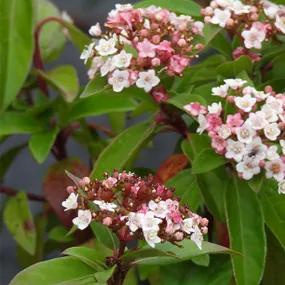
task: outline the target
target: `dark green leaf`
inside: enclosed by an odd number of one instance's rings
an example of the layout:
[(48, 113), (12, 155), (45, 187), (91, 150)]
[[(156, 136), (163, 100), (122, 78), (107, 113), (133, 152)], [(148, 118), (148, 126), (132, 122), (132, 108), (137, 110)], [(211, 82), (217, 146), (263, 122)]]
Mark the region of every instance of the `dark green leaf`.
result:
[(103, 271), (97, 272), (95, 274), (96, 281), (98, 281), (100, 285), (107, 284), (107, 281), (110, 279), (114, 272), (116, 268), (116, 266), (114, 266), (111, 268)]
[(150, 125), (149, 123), (142, 122), (127, 129), (111, 141), (111, 142), (100, 155), (95, 164), (92, 172), (90, 177), (96, 178), (100, 177), (106, 172), (110, 172), (115, 169), (122, 170), (126, 165), (140, 149), (149, 138), (152, 134), (154, 130), (154, 125)]
[[(26, 284), (31, 285), (69, 285), (92, 284), (96, 284), (95, 282), (94, 269), (77, 259), (73, 257), (63, 257), (61, 258), (53, 259), (46, 261), (40, 262), (36, 264), (31, 266), (17, 274), (10, 283), (9, 285), (22, 285)], [(83, 283), (84, 280), (90, 280), (89, 283)]]
[(36, 233), (32, 215), (29, 208), (27, 196), (24, 192), (20, 192), (15, 196), (8, 200), (4, 210), (4, 222), (13, 237), (22, 248), (31, 254), (35, 254), (36, 244)]
[(20, 134), (25, 133), (31, 133), (38, 132), (42, 130), (41, 123), (28, 113), (12, 112), (6, 112), (0, 115), (0, 135)]
[(135, 7), (140, 8), (147, 7), (153, 5), (168, 9), (174, 12), (189, 15), (196, 17), (200, 17), (200, 11), (201, 7), (196, 3), (194, 1), (188, 0), (177, 0), (174, 2), (171, 0), (144, 0), (135, 5)]
[(21, 88), (29, 71), (31, 61), (33, 52), (33, 17), (32, 0), (1, 0), (0, 19), (0, 75), (1, 73), (0, 82), (0, 112), (4, 110), (14, 99)]
[(32, 135), (29, 141), (29, 148), (33, 156), (36, 160), (39, 164), (40, 163), (44, 162), (48, 155), (55, 141), (59, 129), (57, 127), (51, 130), (39, 133), (36, 133)]
[(219, 167), (220, 166), (226, 163), (226, 160), (220, 155), (216, 154), (212, 148), (207, 148), (209, 149), (205, 149), (201, 152), (196, 155), (194, 160), (193, 161), (192, 166), (192, 170), (193, 174), (195, 174), (204, 173)]
[(81, 98), (90, 96), (95, 95), (103, 91), (107, 88), (109, 88), (111, 87), (106, 84), (108, 84), (106, 78), (98, 75), (93, 80), (89, 81), (80, 96)]
[(91, 228), (97, 239), (97, 240), (108, 248), (115, 250), (119, 247), (119, 241), (116, 235), (107, 227), (100, 223), (94, 222), (91, 223)]
[(257, 198), (257, 194), (250, 189), (245, 181), (239, 180), (237, 178), (233, 178), (228, 186), (225, 197), (225, 202), (226, 212), (231, 248), (242, 253), (242, 256), (231, 256), (235, 278), (237, 285), (246, 285), (259, 284), (263, 274), (265, 264), (266, 248), (266, 243), (264, 227), (264, 219), (262, 210), (259, 202)]
[(217, 35), (222, 29), (222, 28), (217, 25), (209, 24), (205, 24), (203, 31), (203, 37), (205, 45), (208, 45)]
[(79, 83), (77, 74), (75, 68), (72, 66), (67, 65), (63, 65), (47, 72), (42, 72), (44, 71), (37, 70), (37, 73), (42, 77), (61, 93), (66, 102), (72, 102), (75, 98), (76, 97), (79, 90)]

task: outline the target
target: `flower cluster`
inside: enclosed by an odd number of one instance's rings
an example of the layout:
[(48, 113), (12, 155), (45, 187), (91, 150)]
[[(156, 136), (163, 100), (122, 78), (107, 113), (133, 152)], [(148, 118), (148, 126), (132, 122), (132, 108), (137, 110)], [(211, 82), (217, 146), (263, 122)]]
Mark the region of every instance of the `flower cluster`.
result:
[(158, 74), (164, 70), (170, 76), (181, 75), (192, 59), (197, 56), (197, 52), (204, 47), (196, 41), (196, 36), (202, 34), (203, 27), (203, 23), (198, 21), (194, 21), (190, 16), (178, 15), (162, 8), (153, 6), (143, 9), (134, 9), (131, 4), (123, 5), (117, 4), (116, 9), (111, 11), (104, 26), (106, 31), (104, 34), (98, 23), (90, 28), (89, 32), (94, 39), (89, 46), (87, 46), (80, 58), (86, 61), (91, 60), (91, 66), (88, 72), (90, 79), (94, 78), (98, 71), (102, 77), (107, 76), (108, 82), (113, 88), (114, 92), (120, 92), (125, 88), (134, 85), (148, 92), (158, 85), (160, 81)]
[(223, 155), (232, 161), (239, 175), (244, 179), (248, 180), (260, 173), (263, 168), (267, 178), (274, 178), (279, 184), (279, 188), (278, 192), (285, 194), (285, 141), (281, 138), (284, 138), (285, 120), (285, 94), (276, 94), (269, 85), (262, 91), (258, 91), (253, 87), (248, 85), (246, 81), (241, 79), (226, 79), (223, 85), (212, 88), (212, 95), (224, 98), (228, 106), (227, 111), (231, 105), (234, 111), (229, 114), (224, 112), (221, 102), (214, 103), (206, 107), (198, 103), (190, 103), (183, 108), (193, 116), (197, 118), (199, 124), (198, 133), (206, 131), (211, 139), (211, 144), (217, 153)]
[(153, 248), (156, 244), (165, 241), (169, 241), (173, 243), (183, 240), (185, 238), (190, 238), (201, 248), (203, 237), (207, 232), (208, 220), (190, 211), (188, 207), (180, 204), (178, 199), (173, 196), (173, 190), (155, 182), (154, 177), (150, 175), (145, 178), (139, 177), (132, 173), (124, 172), (120, 173), (116, 171), (110, 176), (106, 174), (103, 181), (96, 180), (92, 181), (87, 177), (82, 179), (74, 178), (75, 186), (69, 186), (67, 189), (69, 196), (62, 204), (65, 210), (77, 210), (77, 217), (73, 218), (73, 223), (82, 230), (88, 227), (92, 220), (99, 222), (107, 226), (116, 233), (121, 240), (125, 241), (143, 239)]
[[(285, 34), (285, 6), (272, 3), (266, 0), (260, 1), (255, 0), (253, 1), (227, 0), (213, 0), (208, 7), (202, 9), (202, 13), (206, 22), (218, 25), (229, 30), (231, 34), (240, 36), (243, 41), (244, 47), (239, 47), (234, 56), (244, 53), (245, 55), (247, 53), (246, 49), (261, 49), (263, 41), (273, 37), (278, 34)], [(257, 60), (256, 56), (253, 56), (253, 60)]]

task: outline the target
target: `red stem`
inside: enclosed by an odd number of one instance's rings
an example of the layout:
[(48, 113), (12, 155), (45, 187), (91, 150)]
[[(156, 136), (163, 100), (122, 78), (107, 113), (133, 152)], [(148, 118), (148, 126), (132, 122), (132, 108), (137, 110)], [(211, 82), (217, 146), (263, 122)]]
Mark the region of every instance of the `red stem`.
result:
[[(19, 193), (18, 191), (9, 187), (3, 186), (1, 186), (0, 189), (0, 193), (4, 194), (8, 196), (14, 196)], [(29, 200), (41, 202), (45, 202), (46, 200), (44, 196), (39, 195), (31, 193), (26, 193), (27, 196)]]

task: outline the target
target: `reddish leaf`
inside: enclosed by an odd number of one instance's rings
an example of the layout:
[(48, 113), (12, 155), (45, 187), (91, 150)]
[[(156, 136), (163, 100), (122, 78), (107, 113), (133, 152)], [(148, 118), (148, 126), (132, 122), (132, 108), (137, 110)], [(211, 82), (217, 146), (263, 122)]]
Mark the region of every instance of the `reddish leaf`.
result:
[(164, 183), (174, 176), (188, 165), (188, 158), (183, 154), (173, 154), (165, 161), (160, 166), (157, 171), (156, 178), (160, 183)]
[(75, 159), (67, 159), (59, 162), (53, 165), (49, 170), (47, 175), (44, 180), (43, 184), (43, 188), (44, 194), (48, 202), (60, 220), (66, 227), (70, 227), (73, 223), (71, 221), (75, 214), (71, 211), (64, 212), (61, 202), (67, 198), (68, 194), (66, 191), (66, 187), (73, 184), (73, 183), (67, 175), (66, 176), (65, 169), (79, 177), (89, 176), (89, 171), (88, 167), (83, 164), (79, 161)]

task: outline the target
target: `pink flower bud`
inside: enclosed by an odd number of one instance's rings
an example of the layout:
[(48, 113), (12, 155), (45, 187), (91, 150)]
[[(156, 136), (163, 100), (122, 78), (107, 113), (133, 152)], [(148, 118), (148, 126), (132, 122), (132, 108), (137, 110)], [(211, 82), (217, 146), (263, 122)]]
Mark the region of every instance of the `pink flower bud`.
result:
[(73, 193), (74, 191), (74, 187), (72, 186), (67, 186), (67, 188), (66, 189), (69, 194)]
[(187, 43), (185, 39), (179, 39), (177, 43), (178, 45), (178, 46), (182, 47), (186, 45)]
[(104, 225), (109, 226), (112, 224), (112, 218), (111, 217), (107, 217), (103, 219), (102, 222)]
[(155, 35), (152, 37), (152, 41), (154, 44), (158, 44), (159, 43), (161, 39), (159, 35)]
[(153, 58), (151, 62), (152, 66), (159, 66), (161, 62), (159, 58)]
[(179, 241), (183, 240), (184, 236), (185, 235), (181, 232), (176, 232), (174, 236), (177, 241)]

